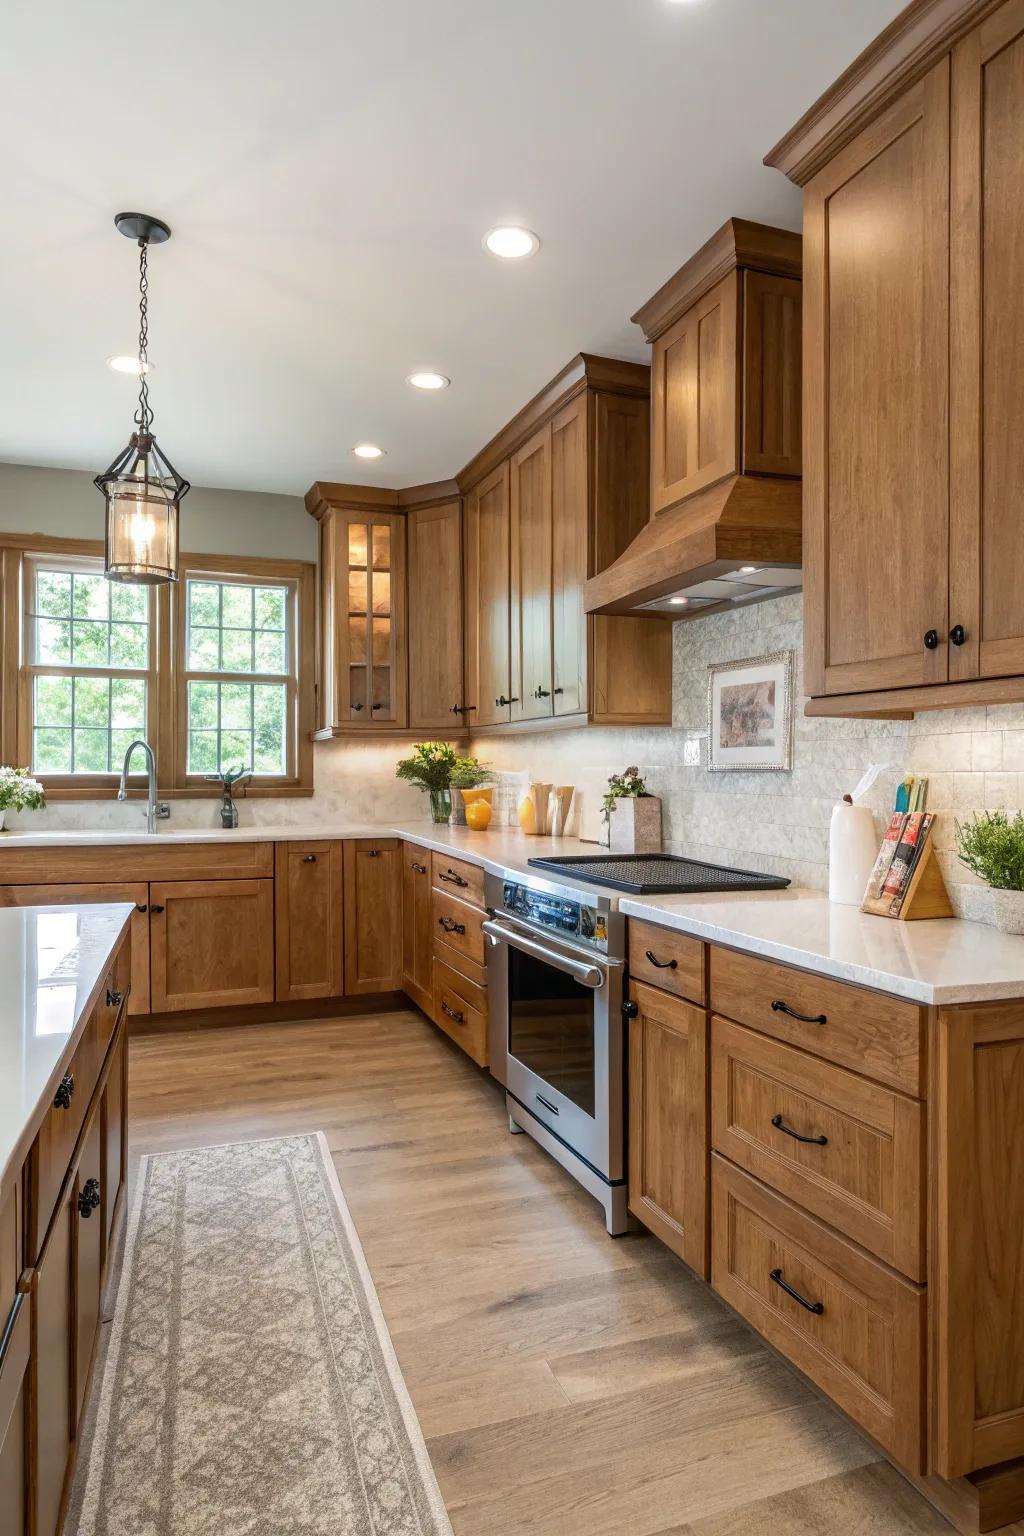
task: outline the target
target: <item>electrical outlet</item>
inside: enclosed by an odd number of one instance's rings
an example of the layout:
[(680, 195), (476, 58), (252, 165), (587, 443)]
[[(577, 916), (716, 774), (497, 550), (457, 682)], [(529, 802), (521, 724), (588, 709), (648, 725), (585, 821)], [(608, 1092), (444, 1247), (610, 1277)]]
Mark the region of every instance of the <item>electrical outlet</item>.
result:
[(683, 747), (683, 766), (700, 766), (700, 738), (689, 738), (684, 740)]

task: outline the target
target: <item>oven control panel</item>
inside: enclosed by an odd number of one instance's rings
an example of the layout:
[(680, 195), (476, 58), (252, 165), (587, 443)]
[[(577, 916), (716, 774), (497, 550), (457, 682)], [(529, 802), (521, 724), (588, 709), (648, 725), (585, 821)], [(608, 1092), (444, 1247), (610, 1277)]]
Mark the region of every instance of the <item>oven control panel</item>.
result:
[(506, 880), (503, 885), (503, 907), (510, 915), (551, 931), (582, 941), (604, 952), (608, 950), (608, 927), (606, 914), (585, 903), (557, 896), (511, 880)]

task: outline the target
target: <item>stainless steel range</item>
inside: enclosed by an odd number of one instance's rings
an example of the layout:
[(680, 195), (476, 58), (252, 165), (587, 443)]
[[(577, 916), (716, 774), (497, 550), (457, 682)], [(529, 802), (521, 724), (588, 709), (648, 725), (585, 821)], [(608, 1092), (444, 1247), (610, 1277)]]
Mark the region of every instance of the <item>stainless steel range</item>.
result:
[(619, 1235), (628, 1229), (624, 1134), (625, 1070), (623, 1014), (624, 922), (611, 898), (542, 881), (488, 874), (485, 881), (486, 901), (492, 916), (482, 925), (487, 938), (492, 1072), (505, 1087), (511, 1129), (526, 1131), (603, 1204), (608, 1233)]

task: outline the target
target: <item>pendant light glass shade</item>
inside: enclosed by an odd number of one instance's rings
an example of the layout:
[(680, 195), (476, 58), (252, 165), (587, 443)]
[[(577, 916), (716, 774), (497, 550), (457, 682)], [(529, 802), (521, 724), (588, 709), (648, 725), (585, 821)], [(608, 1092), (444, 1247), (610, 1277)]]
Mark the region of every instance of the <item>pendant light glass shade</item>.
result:
[(107, 471), (93, 481), (106, 497), (105, 565), (108, 579), (143, 584), (177, 581), (178, 549), (178, 513), (180, 500), (191, 488), (163, 456), (151, 434), (133, 432), (129, 445)]

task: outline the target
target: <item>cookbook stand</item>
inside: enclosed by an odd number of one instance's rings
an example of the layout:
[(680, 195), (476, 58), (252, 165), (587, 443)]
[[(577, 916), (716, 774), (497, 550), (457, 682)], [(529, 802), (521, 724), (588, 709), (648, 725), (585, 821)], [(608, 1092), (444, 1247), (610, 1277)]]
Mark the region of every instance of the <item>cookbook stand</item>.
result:
[(891, 910), (893, 899), (892, 895), (863, 901), (861, 911), (880, 916), (908, 920), (951, 917), (955, 915), (930, 835), (919, 856), (901, 905), (895, 914)]

